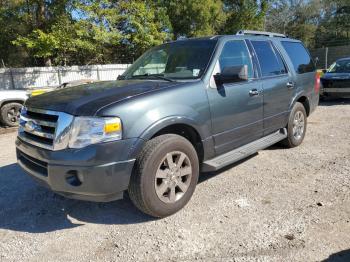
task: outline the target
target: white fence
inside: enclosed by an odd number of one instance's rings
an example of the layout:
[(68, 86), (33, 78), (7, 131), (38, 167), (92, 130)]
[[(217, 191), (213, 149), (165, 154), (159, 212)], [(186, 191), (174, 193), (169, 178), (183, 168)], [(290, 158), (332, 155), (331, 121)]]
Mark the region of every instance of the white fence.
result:
[(126, 70), (129, 65), (125, 64), (110, 64), (108, 65), (73, 66), (69, 67), (39, 67), (17, 68), (10, 68), (0, 69), (0, 89), (22, 89), (33, 88), (54, 87), (66, 82), (83, 79), (102, 80), (100, 81), (109, 80), (116, 80), (116, 78)]

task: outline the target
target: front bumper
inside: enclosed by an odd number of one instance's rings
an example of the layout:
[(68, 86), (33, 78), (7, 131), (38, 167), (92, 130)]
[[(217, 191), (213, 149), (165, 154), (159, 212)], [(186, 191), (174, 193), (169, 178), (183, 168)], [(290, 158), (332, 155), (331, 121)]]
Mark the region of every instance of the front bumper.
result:
[(321, 88), (321, 95), (327, 96), (328, 95), (342, 97), (350, 97), (350, 87), (348, 88)]
[(16, 142), (18, 163), (27, 173), (41, 183), (57, 193), (70, 198), (92, 201), (104, 202), (116, 200), (122, 198), (124, 190), (127, 190), (135, 159), (134, 151), (141, 142), (140, 139), (129, 139), (100, 144), (91, 145), (81, 149), (68, 149), (56, 151), (52, 151), (33, 146), (17, 138)]

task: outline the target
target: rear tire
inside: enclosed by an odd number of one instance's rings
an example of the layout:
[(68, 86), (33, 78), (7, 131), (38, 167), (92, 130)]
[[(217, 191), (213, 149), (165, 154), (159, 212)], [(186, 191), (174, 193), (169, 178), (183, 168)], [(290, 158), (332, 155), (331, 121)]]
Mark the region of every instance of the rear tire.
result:
[(0, 117), (0, 121), (6, 126), (13, 127), (18, 126), (19, 122), (20, 112), (22, 105), (22, 104), (14, 102), (10, 103), (8, 103), (2, 106), (1, 108)]
[(303, 141), (306, 133), (307, 123), (307, 116), (306, 111), (303, 105), (299, 102), (297, 102), (294, 106), (290, 114), (288, 123), (287, 128), (287, 138), (282, 141), (281, 140), (282, 144), (288, 148), (292, 148), (300, 145)]
[(198, 181), (199, 169), (199, 163), (196, 151), (191, 143), (186, 139), (180, 136), (172, 134), (166, 134), (154, 138), (146, 143), (135, 163), (128, 190), (130, 198), (136, 207), (145, 213), (155, 217), (165, 217), (174, 214), (185, 206), (190, 199), (194, 191)]

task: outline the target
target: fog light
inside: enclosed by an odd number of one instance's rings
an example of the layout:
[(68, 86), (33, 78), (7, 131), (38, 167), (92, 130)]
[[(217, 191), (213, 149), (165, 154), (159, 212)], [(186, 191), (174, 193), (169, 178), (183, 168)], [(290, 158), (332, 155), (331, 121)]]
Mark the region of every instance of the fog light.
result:
[(66, 182), (70, 185), (75, 187), (80, 186), (83, 182), (83, 178), (82, 174), (79, 173), (75, 170), (71, 170), (67, 172), (66, 178)]

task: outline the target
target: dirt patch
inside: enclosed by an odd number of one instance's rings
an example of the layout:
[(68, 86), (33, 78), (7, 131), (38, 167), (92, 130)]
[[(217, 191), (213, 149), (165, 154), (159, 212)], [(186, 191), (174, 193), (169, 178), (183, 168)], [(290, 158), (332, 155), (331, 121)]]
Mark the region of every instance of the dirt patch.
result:
[(0, 135), (10, 133), (17, 132), (18, 128), (16, 127), (1, 127), (0, 125)]

